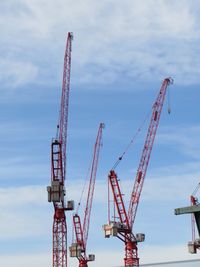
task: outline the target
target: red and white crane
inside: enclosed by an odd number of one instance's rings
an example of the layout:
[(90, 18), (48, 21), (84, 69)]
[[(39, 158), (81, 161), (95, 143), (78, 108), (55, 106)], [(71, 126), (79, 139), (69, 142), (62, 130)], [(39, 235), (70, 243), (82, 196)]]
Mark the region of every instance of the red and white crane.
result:
[(102, 135), (102, 131), (104, 127), (104, 123), (100, 123), (94, 148), (92, 164), (91, 168), (89, 184), (86, 205), (84, 213), (84, 217), (83, 226), (82, 225), (80, 217), (77, 213), (73, 216), (73, 223), (75, 234), (75, 241), (70, 247), (70, 256), (72, 257), (76, 257), (79, 261), (79, 267), (87, 267), (89, 261), (94, 261), (95, 259), (95, 255), (91, 254), (87, 256), (86, 250), (87, 246), (88, 235), (90, 222), (91, 211), (92, 207), (94, 191), (96, 178), (97, 169), (100, 149), (101, 147)]
[(65, 211), (69, 210), (73, 210), (74, 202), (72, 201), (67, 201), (67, 204), (65, 204), (65, 187), (66, 165), (66, 148), (67, 140), (68, 118), (69, 97), (70, 85), (71, 58), (71, 51), (73, 36), (73, 34), (69, 32), (68, 34), (64, 59), (63, 76), (62, 88), (61, 105), (60, 110), (59, 123), (57, 127), (57, 134), (56, 138), (52, 140), (51, 147), (51, 186), (47, 186), (48, 196), (48, 201), (53, 203), (54, 207), (53, 230), (53, 267), (67, 267), (67, 227), (66, 220)]
[(163, 82), (160, 90), (156, 100), (153, 106), (152, 114), (150, 122), (140, 161), (139, 166), (137, 170), (136, 176), (130, 200), (128, 212), (127, 211), (124, 204), (123, 195), (120, 188), (119, 181), (117, 175), (113, 169), (110, 172), (108, 177), (109, 181), (112, 191), (114, 200), (114, 204), (116, 208), (118, 216), (118, 222), (114, 214), (114, 222), (109, 217), (109, 223), (103, 226), (106, 238), (109, 238), (111, 236), (116, 236), (125, 243), (125, 251), (124, 266), (139, 266), (138, 247), (137, 248), (138, 242), (144, 241), (145, 235), (140, 233), (135, 235), (133, 232), (133, 227), (141, 194), (146, 173), (154, 141), (156, 133), (158, 127), (163, 105), (165, 98), (166, 92), (168, 85), (172, 83), (172, 78), (166, 78)]

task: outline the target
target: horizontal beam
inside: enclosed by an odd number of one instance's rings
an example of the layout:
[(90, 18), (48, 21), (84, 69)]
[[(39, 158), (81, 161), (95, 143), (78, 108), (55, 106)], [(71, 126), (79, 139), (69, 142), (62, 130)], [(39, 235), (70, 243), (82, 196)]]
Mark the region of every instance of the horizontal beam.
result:
[(194, 206), (190, 206), (186, 207), (178, 208), (174, 210), (175, 215), (179, 215), (186, 214), (196, 213), (200, 212), (200, 205), (196, 205)]

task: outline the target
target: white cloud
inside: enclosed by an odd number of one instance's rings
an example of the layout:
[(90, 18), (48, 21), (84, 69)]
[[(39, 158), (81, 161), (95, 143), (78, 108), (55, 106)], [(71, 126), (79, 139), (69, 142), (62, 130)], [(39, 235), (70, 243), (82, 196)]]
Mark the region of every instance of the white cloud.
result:
[[(20, 255), (6, 256), (0, 255), (0, 259), (2, 266), (7, 267), (13, 267), (14, 265), (24, 267), (30, 266), (28, 267), (34, 267), (35, 265), (39, 266), (48, 267), (52, 264), (52, 255), (47, 253), (41, 253), (35, 254), (37, 253), (33, 254), (24, 254)], [(111, 249), (111, 251), (100, 251), (96, 253), (96, 259), (94, 263), (91, 263), (91, 266), (94, 265), (98, 267), (102, 266), (102, 259), (104, 259), (103, 262), (105, 267), (118, 266), (120, 262), (123, 262), (121, 258), (120, 259), (121, 253), (114, 251), (114, 253)], [(72, 267), (76, 267), (78, 262), (77, 259), (73, 258), (69, 258), (68, 265)]]
[(25, 186), (21, 187), (18, 187), (0, 188), (0, 208), (9, 207), (7, 206), (12, 207), (13, 205), (13, 201), (16, 206), (21, 206), (19, 207), (30, 205), (37, 205), (42, 206), (46, 203), (47, 199), (47, 195), (46, 188), (41, 186)]
[(4, 181), (6, 180), (9, 182), (16, 183), (17, 179), (19, 181), (23, 180), (30, 184), (30, 179), (33, 179), (34, 176), (36, 180), (37, 179), (40, 178), (43, 183), (44, 181), (44, 173), (46, 173), (47, 177), (50, 177), (50, 163), (49, 165), (41, 163), (35, 162), (30, 162), (34, 159), (25, 154), (25, 156), (24, 157), (18, 156), (8, 159), (7, 160), (1, 159), (0, 170), (0, 176), (1, 176), (0, 180)]
[[(139, 251), (140, 261), (142, 264), (147, 263), (152, 263), (170, 261), (187, 260), (196, 259), (198, 255), (192, 255), (187, 252), (187, 246), (182, 245), (168, 246), (148, 246), (144, 245)], [(52, 255), (49, 253), (38, 253), (32, 254), (28, 254), (16, 255), (9, 256), (3, 255), (0, 256), (1, 265), (5, 267), (13, 267), (14, 265), (24, 267), (34, 267), (35, 265), (39, 266), (48, 267), (52, 264)], [(123, 252), (123, 248), (121, 251), (114, 249), (108, 249), (104, 250), (96, 251), (95, 255), (96, 257), (95, 262), (90, 264), (92, 266), (94, 265), (98, 267), (102, 267), (102, 262), (104, 267), (123, 266), (123, 259), (124, 255)], [(78, 262), (77, 263), (77, 259), (69, 258), (68, 265), (72, 267), (76, 267)]]
[(176, 244), (178, 245), (168, 246), (148, 246), (144, 245), (139, 252), (140, 254), (141, 259), (141, 263), (153, 263), (160, 262), (188, 260), (197, 259), (197, 255), (193, 255), (189, 254), (187, 248), (187, 244), (180, 245)]
[[(174, 201), (174, 202), (178, 201), (182, 201), (189, 204), (189, 197), (192, 193), (194, 189), (197, 185), (199, 181), (199, 176), (200, 172), (196, 172), (198, 173), (190, 173), (179, 175), (173, 174), (175, 175), (164, 176), (164, 178), (161, 172), (159, 179), (146, 179), (144, 189), (142, 195), (142, 199), (145, 201), (156, 201), (165, 202)], [(180, 189), (181, 186), (181, 191)]]
[[(170, 75), (174, 76), (176, 83), (199, 83), (199, 63), (195, 56), (197, 52), (199, 40), (198, 22), (199, 18), (193, 11), (195, 5), (186, 1), (177, 2), (161, 0), (157, 2), (151, 0), (144, 3), (139, 1), (113, 1), (109, 2), (105, 1), (62, 1), (32, 0), (28, 1), (20, 0), (17, 7), (13, 1), (6, 3), (2, 3), (3, 9), (1, 18), (3, 37), (3, 47), (8, 47), (6, 54), (10, 61), (15, 57), (23, 58), (21, 66), (26, 66), (23, 53), (30, 60), (24, 73), (15, 71), (7, 69), (3, 76), (17, 77), (16, 86), (32, 81), (36, 76), (37, 68), (41, 74), (45, 70), (58, 81), (58, 65), (54, 62), (62, 62), (64, 44), (67, 31), (74, 31), (75, 39), (73, 46), (73, 71), (76, 83), (87, 84), (93, 83), (98, 84), (111, 84), (122, 79), (134, 79), (138, 81), (153, 81)], [(45, 78), (42, 74), (38, 82)], [(17, 37), (14, 43), (11, 36)]]
[(174, 145), (184, 154), (190, 157), (190, 158), (198, 160), (200, 157), (200, 142), (199, 138), (200, 132), (200, 127), (198, 124), (196, 125), (187, 126), (183, 125), (177, 125), (171, 129), (164, 127), (162, 127), (162, 131), (158, 135), (157, 142), (163, 144), (170, 146), (169, 145), (173, 146)]
[(12, 267), (16, 265), (16, 266), (25, 267), (29, 266), (30, 267), (41, 266), (46, 267), (51, 265), (52, 263), (51, 259), (51, 255), (46, 253), (46, 254), (39, 253), (37, 254), (32, 254), (14, 255), (8, 255), (10, 256), (4, 255), (0, 255), (0, 259), (2, 266), (7, 267)]
[(25, 237), (35, 237), (47, 235), (50, 231), (51, 224), (49, 224), (50, 215), (48, 209), (46, 209), (47, 203), (47, 194), (45, 186), (24, 186), (22, 187), (16, 187), (0, 188), (0, 200), (1, 218), (4, 218), (0, 222), (1, 234), (0, 239), (3, 240), (17, 239), (21, 239)]
[(11, 59), (1, 59), (0, 62), (0, 82), (8, 87), (12, 89), (25, 85), (25, 84), (33, 82), (36, 78), (38, 73), (38, 68), (31, 63), (32, 62), (21, 61), (13, 59), (9, 58)]

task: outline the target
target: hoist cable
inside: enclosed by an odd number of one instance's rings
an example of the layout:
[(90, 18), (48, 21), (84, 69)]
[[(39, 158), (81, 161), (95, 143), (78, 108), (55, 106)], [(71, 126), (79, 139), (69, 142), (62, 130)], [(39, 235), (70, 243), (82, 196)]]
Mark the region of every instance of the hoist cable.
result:
[(167, 91), (168, 101), (168, 112), (170, 115), (171, 111), (171, 102), (170, 93), (170, 89), (169, 87)]
[(76, 213), (77, 214), (79, 210), (83, 196), (83, 195), (85, 191), (86, 185), (89, 178), (89, 174), (91, 169), (92, 161), (92, 159), (91, 159), (88, 169), (86, 177), (84, 183), (81, 193), (79, 201), (77, 206)]
[(134, 142), (136, 138), (141, 131), (144, 126), (144, 125), (148, 118), (151, 113), (151, 112), (152, 111), (148, 112), (140, 126), (137, 130), (135, 134), (128, 145), (127, 146), (124, 151), (115, 163), (112, 168), (112, 170), (115, 170), (116, 168), (119, 164), (123, 158), (124, 156), (127, 152), (131, 146)]

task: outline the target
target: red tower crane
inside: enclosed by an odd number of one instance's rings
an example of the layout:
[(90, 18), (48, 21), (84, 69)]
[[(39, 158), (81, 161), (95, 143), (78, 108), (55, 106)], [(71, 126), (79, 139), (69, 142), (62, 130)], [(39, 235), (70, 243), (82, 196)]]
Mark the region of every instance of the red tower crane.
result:
[(125, 243), (125, 251), (124, 266), (139, 266), (138, 247), (137, 249), (138, 242), (144, 241), (145, 235), (140, 233), (135, 235), (133, 232), (133, 227), (141, 194), (146, 173), (152, 149), (156, 133), (158, 127), (166, 92), (168, 85), (172, 83), (172, 78), (166, 78), (163, 82), (160, 90), (156, 100), (153, 106), (152, 114), (147, 134), (142, 153), (133, 188), (130, 201), (129, 208), (128, 212), (127, 212), (124, 204), (123, 197), (119, 184), (118, 180), (117, 175), (113, 169), (110, 172), (108, 177), (110, 186), (112, 190), (114, 201), (117, 211), (119, 220), (118, 222), (114, 216), (114, 221), (109, 220), (108, 224), (103, 226), (106, 238), (109, 238), (111, 236), (115, 236)]
[(54, 208), (53, 231), (53, 267), (67, 267), (67, 228), (65, 212), (67, 210), (73, 210), (74, 205), (73, 201), (67, 201), (67, 204), (65, 204), (65, 187), (66, 165), (66, 150), (67, 138), (68, 116), (69, 99), (70, 81), (71, 59), (71, 49), (73, 37), (73, 33), (68, 33), (65, 54), (64, 58), (63, 77), (62, 89), (61, 104), (59, 120), (59, 123), (57, 127), (57, 134), (56, 138), (52, 140), (51, 147), (51, 186), (47, 186), (48, 196), (48, 201), (53, 202)]
[(70, 256), (72, 257), (76, 257), (79, 261), (79, 267), (87, 267), (89, 261), (94, 261), (95, 259), (95, 255), (91, 254), (87, 256), (86, 251), (88, 236), (90, 222), (90, 218), (92, 206), (94, 192), (96, 177), (98, 162), (100, 149), (101, 145), (102, 135), (102, 131), (104, 127), (104, 123), (100, 123), (94, 148), (93, 157), (90, 175), (90, 176), (87, 199), (86, 205), (84, 213), (84, 220), (83, 225), (82, 227), (80, 216), (77, 214), (73, 215), (73, 226), (74, 226), (76, 242), (71, 245), (70, 250)]

